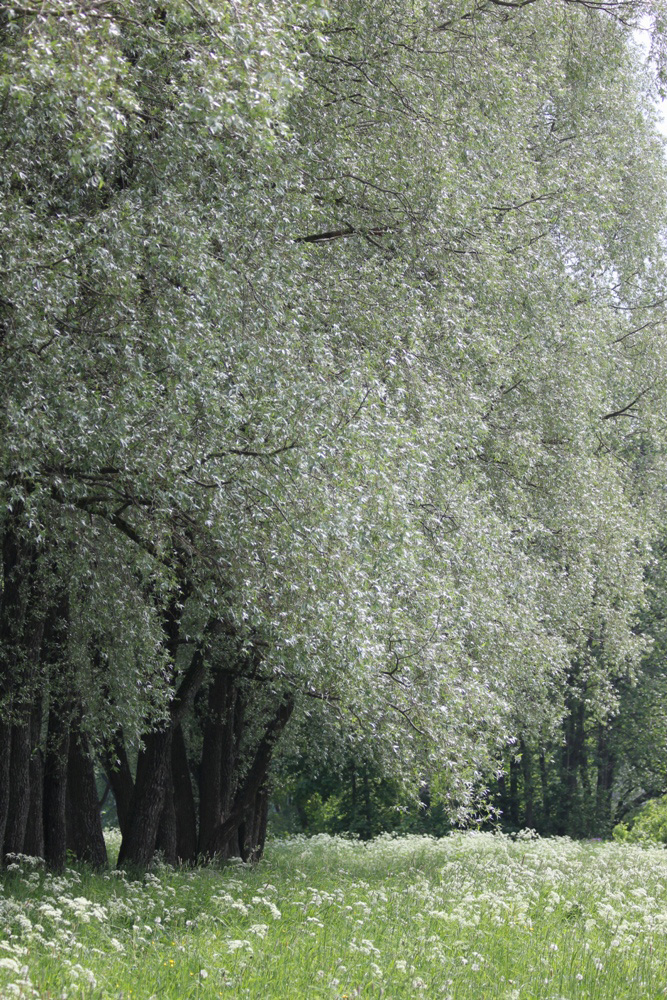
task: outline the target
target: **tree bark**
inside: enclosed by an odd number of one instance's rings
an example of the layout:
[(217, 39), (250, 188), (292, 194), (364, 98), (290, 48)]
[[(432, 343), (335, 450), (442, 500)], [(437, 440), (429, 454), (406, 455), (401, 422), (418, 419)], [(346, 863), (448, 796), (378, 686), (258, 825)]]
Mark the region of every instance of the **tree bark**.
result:
[(30, 801), (30, 756), (31, 746), (30, 723), (34, 684), (39, 666), (43, 620), (39, 601), (36, 594), (36, 564), (34, 547), (21, 536), (18, 529), (18, 515), (14, 514), (6, 524), (2, 539), (2, 585), (0, 591), (0, 711), (2, 715), (0, 726), (0, 846), (2, 855), (24, 851)]
[[(172, 738), (174, 729), (181, 723), (204, 679), (206, 670), (203, 647), (198, 647), (195, 652), (170, 705), (169, 718), (162, 728), (144, 736), (144, 751), (139, 756), (135, 783), (118, 860), (118, 866), (134, 865), (148, 868), (154, 855), (168, 787), (172, 779)], [(164, 623), (166, 645), (173, 661), (179, 648), (180, 620), (184, 605), (175, 599), (166, 612)], [(173, 832), (165, 827), (163, 832), (168, 851), (172, 852)], [(168, 801), (165, 823), (176, 824), (172, 814), (172, 804)]]
[(266, 838), (268, 815), (268, 802), (269, 796), (268, 787), (266, 783), (258, 792), (246, 815), (245, 819), (239, 827), (239, 852), (241, 859), (245, 862), (255, 862), (261, 859)]
[(372, 838), (372, 807), (370, 789), (370, 784), (368, 772), (368, 766), (364, 764), (362, 781), (363, 783), (364, 820), (362, 835), (362, 839), (369, 840)]
[(514, 756), (512, 754), (509, 764), (509, 818), (512, 825), (515, 829), (520, 827), (519, 812), (518, 778), (519, 766)]
[(70, 736), (67, 772), (67, 838), (68, 846), (79, 860), (85, 861), (97, 868), (105, 867), (108, 862), (96, 786), (94, 764), (89, 752), (88, 741), (77, 725)]
[(9, 809), (10, 767), (11, 753), (11, 727), (5, 722), (0, 722), (0, 858), (4, 856), (4, 845), (7, 820)]
[[(274, 748), (294, 709), (294, 698), (290, 694), (283, 698), (256, 749), (253, 761), (248, 772), (236, 793), (228, 815), (220, 819), (204, 852), (210, 856), (217, 855), (233, 834), (238, 835), (239, 828), (246, 820), (246, 813), (266, 781)], [(257, 845), (260, 855), (263, 848), (263, 844)]]
[(162, 729), (145, 736), (145, 747), (139, 757), (137, 773), (126, 832), (123, 836), (118, 861), (118, 867), (130, 865), (146, 868), (151, 864), (156, 847), (156, 841), (163, 808), (171, 762), (171, 726)]
[(156, 850), (161, 852), (166, 863), (175, 866), (177, 862), (177, 822), (175, 804), (172, 765), (170, 752), (165, 782), (164, 800), (156, 840)]
[(25, 843), (30, 803), (30, 776), (31, 736), (29, 723), (11, 726), (11, 737), (9, 804), (4, 846), (4, 855), (25, 853)]
[(524, 801), (524, 827), (531, 829), (534, 827), (534, 794), (532, 764), (532, 755), (530, 750), (522, 738), (520, 743), (521, 757), (521, 764), (523, 779)]
[(65, 867), (67, 846), (66, 811), (67, 767), (72, 709), (72, 696), (66, 671), (69, 616), (69, 594), (63, 587), (46, 617), (43, 636), (42, 659), (51, 676), (47, 742), (44, 766), (44, 793), (43, 797), (45, 857), (47, 864), (56, 870), (61, 870)]
[(44, 772), (44, 824), (45, 858), (48, 865), (56, 871), (63, 870), (66, 862), (67, 840), (66, 808), (67, 802), (67, 766), (69, 747), (69, 713), (64, 705), (54, 701), (49, 712), (47, 747)]
[(542, 833), (550, 832), (551, 814), (551, 805), (548, 781), (548, 773), (546, 757), (544, 750), (541, 750), (539, 756), (540, 781), (542, 802)]
[(35, 701), (31, 717), (30, 795), (30, 802), (25, 842), (24, 847), (25, 853), (31, 856), (44, 857), (44, 826), (43, 805), (44, 759), (41, 744), (43, 708), (43, 699), (40, 695)]
[(199, 826), (199, 852), (203, 854), (222, 815), (228, 811), (231, 801), (233, 776), (235, 769), (235, 719), (238, 694), (234, 678), (227, 672), (217, 671), (208, 692), (208, 700), (204, 725), (199, 788), (200, 793)]
[(562, 814), (559, 832), (563, 835), (580, 835), (583, 831), (581, 827), (581, 817), (578, 813), (579, 788), (578, 781), (582, 771), (582, 762), (584, 755), (584, 725), (585, 707), (579, 699), (571, 699), (569, 713), (566, 719), (563, 775)]
[(179, 863), (190, 863), (195, 861), (197, 854), (197, 829), (196, 808), (186, 746), (182, 728), (179, 724), (174, 730), (172, 736), (172, 777), (174, 793), (174, 802), (176, 817), (176, 858)]
[(611, 803), (611, 794), (614, 772), (614, 758), (609, 746), (607, 728), (600, 723), (598, 727), (597, 752), (596, 817), (596, 825), (603, 835), (608, 834), (613, 826)]
[(126, 751), (122, 729), (118, 729), (114, 735), (104, 744), (102, 764), (115, 799), (119, 827), (124, 837), (128, 829), (132, 799), (134, 791), (134, 781)]

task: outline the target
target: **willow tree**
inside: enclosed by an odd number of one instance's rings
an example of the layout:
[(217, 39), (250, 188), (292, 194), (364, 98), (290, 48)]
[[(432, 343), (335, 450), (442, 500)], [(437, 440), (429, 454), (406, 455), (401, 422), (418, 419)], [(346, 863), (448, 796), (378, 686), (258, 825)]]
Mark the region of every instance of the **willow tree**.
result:
[[(574, 660), (609, 693), (609, 679), (632, 671), (643, 645), (634, 627), (654, 500), (645, 461), (639, 474), (639, 432), (651, 441), (664, 371), (661, 289), (665, 177), (646, 70), (631, 45), (631, 25), (645, 12), (642, 3), (368, 3), (237, 5), (206, 2), (54, 3), (2, 10), (2, 407), (3, 509), (1, 828), (6, 849), (18, 850), (43, 812), (50, 860), (63, 860), (67, 813), (67, 756), (106, 763), (124, 829), (123, 861), (148, 862), (158, 842), (170, 857), (252, 850), (261, 839), (271, 753), (289, 721), (315, 700), (384, 746), (388, 768), (446, 768), (453, 803), (464, 807), (512, 729), (537, 730), (557, 719), (565, 678)], [(134, 772), (127, 747), (143, 746)], [(197, 818), (192, 773), (200, 782)]]

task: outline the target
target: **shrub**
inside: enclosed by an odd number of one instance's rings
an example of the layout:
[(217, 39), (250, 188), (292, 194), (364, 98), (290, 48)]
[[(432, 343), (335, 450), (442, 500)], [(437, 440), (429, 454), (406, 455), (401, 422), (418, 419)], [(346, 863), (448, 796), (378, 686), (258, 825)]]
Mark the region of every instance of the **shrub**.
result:
[(650, 800), (644, 805), (626, 822), (622, 822), (615, 826), (613, 832), (613, 838), (618, 841), (631, 842), (642, 842), (667, 844), (667, 795)]

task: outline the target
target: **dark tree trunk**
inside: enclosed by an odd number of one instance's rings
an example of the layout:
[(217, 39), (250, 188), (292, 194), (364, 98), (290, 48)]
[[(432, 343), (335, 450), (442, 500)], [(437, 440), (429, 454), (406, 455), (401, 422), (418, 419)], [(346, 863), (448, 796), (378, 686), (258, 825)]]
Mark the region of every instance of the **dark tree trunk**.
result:
[(564, 835), (580, 835), (583, 831), (581, 811), (580, 807), (579, 779), (582, 774), (582, 764), (585, 764), (584, 745), (585, 736), (584, 727), (585, 705), (578, 699), (572, 699), (569, 714), (566, 719), (562, 805), (562, 817), (559, 832)]
[(103, 766), (114, 796), (121, 835), (125, 836), (129, 826), (129, 821), (132, 798), (134, 790), (134, 782), (124, 743), (123, 731), (119, 729), (105, 744), (103, 750)]
[(209, 688), (205, 719), (203, 726), (203, 735), (199, 784), (199, 849), (202, 853), (204, 845), (210, 842), (213, 832), (222, 815), (222, 775), (223, 757), (231, 752), (229, 742), (233, 737), (233, 725), (230, 719), (231, 698), (234, 682), (228, 673), (217, 671)]
[(532, 829), (534, 825), (534, 795), (532, 765), (532, 755), (528, 747), (522, 739), (520, 744), (524, 794), (524, 827)]
[(261, 859), (266, 838), (268, 815), (268, 803), (269, 797), (268, 786), (264, 785), (257, 794), (254, 801), (249, 808), (244, 822), (239, 826), (239, 854), (244, 862), (255, 862)]
[(611, 794), (614, 772), (614, 759), (609, 747), (608, 732), (604, 725), (600, 724), (598, 728), (597, 753), (596, 818), (596, 825), (602, 836), (609, 833), (613, 825), (611, 803)]
[(2, 854), (24, 852), (30, 802), (31, 710), (35, 681), (39, 667), (43, 619), (39, 597), (36, 593), (36, 560), (33, 546), (20, 537), (16, 524), (9, 521), (2, 537), (2, 585), (0, 589), (0, 695), (3, 717), (0, 729), (0, 845)]
[(261, 857), (266, 834), (266, 817), (268, 813), (268, 790), (264, 785), (257, 794), (253, 802), (249, 805), (244, 817), (238, 828), (238, 843), (239, 855), (245, 863), (258, 861)]
[(259, 794), (258, 810), (256, 814), (255, 845), (255, 852), (251, 860), (256, 861), (260, 859), (263, 852), (267, 834), (269, 807), (269, 790), (268, 785), (265, 785)]
[[(239, 787), (239, 766), (244, 738), (247, 703), (245, 695), (240, 689), (236, 688), (230, 716), (232, 727), (227, 740), (223, 748), (222, 769), (221, 816), (223, 820), (231, 814)], [(232, 831), (226, 842), (219, 841), (218, 855), (223, 858), (241, 856), (238, 832), (232, 825)]]
[(177, 724), (172, 733), (172, 775), (176, 821), (176, 858), (181, 863), (191, 863), (197, 858), (197, 831), (196, 810), (191, 777), (183, 731), (181, 726)]
[[(247, 812), (252, 808), (258, 794), (265, 785), (272, 756), (275, 746), (290, 718), (294, 708), (294, 698), (288, 694), (280, 703), (255, 751), (254, 757), (248, 772), (237, 790), (228, 813), (217, 826), (209, 843), (205, 846), (204, 853), (211, 856), (218, 855), (225, 847), (231, 838), (245, 843), (247, 836)], [(246, 823), (246, 834), (239, 837), (239, 828)], [(257, 854), (261, 855), (264, 844), (257, 844)]]
[(30, 777), (31, 735), (29, 723), (12, 726), (11, 737), (9, 804), (5, 836), (4, 849), (5, 855), (12, 854), (25, 853), (25, 842), (30, 802)]
[(72, 697), (68, 685), (66, 652), (67, 648), (69, 616), (69, 596), (63, 589), (46, 617), (43, 635), (42, 659), (51, 672), (52, 682), (50, 692), (47, 741), (44, 766), (44, 791), (43, 795), (45, 859), (48, 865), (57, 871), (65, 867), (67, 846), (66, 809), (67, 767), (72, 709)]
[(97, 792), (94, 767), (85, 735), (77, 728), (70, 736), (67, 775), (67, 838), (68, 846), (79, 860), (85, 861), (97, 868), (106, 867), (108, 858), (104, 838)]
[(518, 777), (519, 771), (519, 766), (514, 756), (511, 756), (509, 766), (510, 775), (509, 788), (509, 818), (511, 823), (514, 828), (520, 827), (519, 810)]
[(497, 776), (498, 802), (501, 820), (504, 824), (508, 818), (508, 802), (507, 783), (505, 779), (505, 773), (501, 772)]
[[(168, 787), (172, 785), (172, 737), (174, 729), (181, 723), (204, 679), (206, 671), (203, 648), (199, 647), (195, 652), (170, 705), (169, 719), (162, 729), (150, 733), (144, 739), (145, 748), (139, 757), (136, 778), (118, 861), (118, 866), (133, 865), (144, 868), (150, 865), (155, 851), (165, 803), (167, 807), (164, 820), (163, 835), (167, 851), (176, 858), (176, 821), (173, 803), (165, 799)], [(179, 648), (180, 622), (184, 602), (175, 599), (168, 608), (164, 621), (166, 645), (173, 661)]]
[(11, 728), (6, 722), (0, 722), (0, 857), (4, 857), (4, 845), (7, 820), (9, 809), (10, 765), (11, 749)]
[(242, 720), (238, 718), (238, 707), (241, 703), (234, 678), (228, 672), (218, 671), (208, 692), (208, 702), (204, 726), (199, 788), (200, 794), (199, 853), (204, 854), (222, 817), (228, 812), (231, 804), (236, 767), (237, 746), (239, 742)]
[(356, 780), (357, 774), (356, 769), (356, 765), (353, 760), (351, 767), (351, 813), (353, 818), (353, 822), (356, 823), (357, 809), (357, 785)]
[(544, 750), (541, 750), (539, 756), (540, 779), (542, 803), (542, 833), (550, 833), (551, 815), (551, 806), (548, 779), (548, 771), (546, 757)]
[(39, 857), (44, 857), (44, 826), (43, 805), (44, 759), (41, 745), (42, 733), (43, 699), (39, 696), (34, 704), (31, 719), (30, 795), (30, 804), (24, 849), (26, 854)]
[(362, 833), (363, 839), (370, 840), (372, 836), (372, 807), (370, 791), (370, 784), (368, 772), (368, 768), (365, 764), (363, 772), (363, 790), (364, 812), (364, 825)]
[(66, 808), (67, 804), (67, 767), (69, 747), (69, 713), (63, 705), (53, 702), (49, 713), (47, 747), (44, 772), (44, 798), (43, 796), (45, 856), (47, 864), (55, 870), (63, 870), (66, 862), (67, 840)]
[(145, 747), (139, 757), (136, 780), (131, 805), (127, 831), (123, 836), (118, 861), (118, 866), (133, 865), (145, 868), (149, 866), (154, 856), (158, 831), (163, 809), (166, 789), (171, 766), (171, 727), (167, 727), (145, 736)]
[(167, 771), (163, 806), (156, 841), (156, 850), (161, 852), (166, 863), (175, 866), (177, 862), (177, 822), (174, 798), (174, 790), (171, 759), (171, 755)]

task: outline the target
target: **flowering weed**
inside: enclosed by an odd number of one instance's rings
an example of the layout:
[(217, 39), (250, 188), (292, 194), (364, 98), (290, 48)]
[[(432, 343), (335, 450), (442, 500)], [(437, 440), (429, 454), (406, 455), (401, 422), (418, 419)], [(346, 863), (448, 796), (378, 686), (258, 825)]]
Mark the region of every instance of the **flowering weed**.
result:
[(0, 996), (103, 1000), (160, 1000), (215, 997), (294, 1000), (359, 998), (473, 1000), (623, 1000), (667, 996), (667, 851), (623, 844), (587, 844), (525, 836), (516, 840), (488, 834), (457, 834), (443, 839), (382, 837), (368, 844), (323, 836), (274, 842), (260, 865), (178, 870), (162, 867), (136, 881), (118, 872), (95, 874), (77, 866), (56, 877), (24, 857), (13, 859), (0, 886)]

